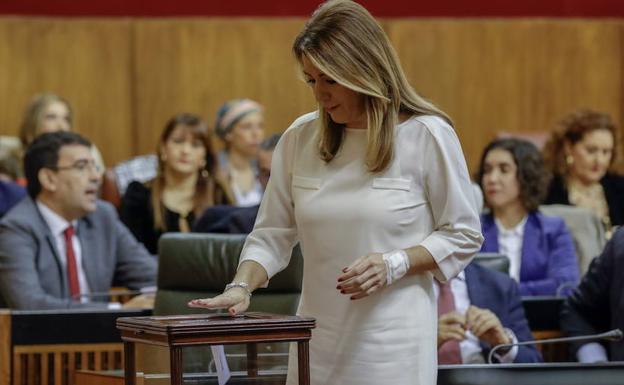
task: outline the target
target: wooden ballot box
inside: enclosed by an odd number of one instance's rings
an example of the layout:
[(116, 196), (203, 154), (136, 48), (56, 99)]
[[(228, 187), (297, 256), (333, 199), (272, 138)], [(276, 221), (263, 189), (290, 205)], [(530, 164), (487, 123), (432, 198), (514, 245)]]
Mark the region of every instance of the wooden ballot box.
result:
[(247, 349), (247, 375), (252, 378), (258, 376), (257, 357), (257, 343), (272, 342), (297, 342), (299, 385), (306, 385), (310, 384), (309, 365), (309, 341), (311, 337), (311, 331), (315, 326), (315, 320), (310, 318), (254, 312), (250, 312), (234, 317), (222, 314), (212, 314), (169, 316), (127, 317), (117, 319), (117, 327), (120, 331), (124, 346), (125, 385), (135, 385), (136, 373), (135, 343), (165, 347), (169, 350), (170, 376), (172, 385), (182, 385), (183, 371), (182, 349), (204, 345), (245, 344)]

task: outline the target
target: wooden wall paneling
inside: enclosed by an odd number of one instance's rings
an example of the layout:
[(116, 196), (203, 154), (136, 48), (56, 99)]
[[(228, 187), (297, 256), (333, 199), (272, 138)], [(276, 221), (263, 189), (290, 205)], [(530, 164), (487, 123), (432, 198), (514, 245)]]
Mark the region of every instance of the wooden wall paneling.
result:
[(217, 19), (196, 19), (136, 20), (134, 52), (137, 117), (137, 148), (140, 153), (153, 152), (159, 135), (167, 120), (178, 112), (186, 111), (198, 113), (206, 119), (210, 126), (214, 126), (216, 112), (223, 102), (232, 98), (247, 97), (257, 100), (266, 107), (266, 134), (284, 131), (296, 117), (315, 108), (314, 101), (306, 85), (297, 78), (296, 64), (290, 52), (292, 42), (303, 24), (303, 19)]
[[(212, 125), (217, 108), (228, 98), (251, 97), (266, 105), (267, 133), (283, 131), (298, 115), (316, 109), (313, 97), (305, 85), (297, 79), (297, 66), (290, 52), (292, 41), (303, 25), (304, 18), (104, 19), (74, 19), (1, 17), (0, 27), (0, 134), (16, 134), (25, 105), (35, 93), (45, 90), (55, 91), (71, 101), (76, 111), (76, 129), (96, 142), (109, 166), (135, 154), (153, 152), (159, 134), (167, 119), (179, 111), (198, 112)], [(453, 117), (469, 164), (474, 169), (483, 146), (500, 131), (548, 131), (561, 116), (578, 107), (585, 106), (609, 112), (622, 125), (622, 20), (474, 19), (386, 19), (382, 22), (397, 50), (410, 81), (421, 94), (430, 98)]]
[(119, 19), (81, 19), (0, 17), (0, 94), (2, 98), (0, 105), (0, 121), (2, 125), (2, 134), (16, 135), (26, 105), (34, 94), (44, 91), (56, 92), (69, 100), (74, 108), (76, 120), (75, 129), (93, 141), (101, 151), (107, 163), (113, 163), (125, 158), (133, 152), (130, 115), (132, 111), (130, 57), (129, 20)]
[[(537, 80), (532, 90), (534, 99), (541, 102), (534, 105), (536, 111), (537, 123), (550, 129), (564, 116), (579, 108), (588, 108), (610, 114), (621, 130), (624, 119), (622, 108), (623, 96), (622, 82), (623, 78), (622, 20), (595, 21), (581, 20), (569, 20), (556, 23), (537, 23), (532, 32), (537, 43), (535, 49), (532, 53), (534, 57), (532, 70)], [(549, 95), (545, 98), (540, 98), (541, 94)]]
[(621, 66), (619, 22), (592, 21), (528, 20), (438, 20), (398, 20), (387, 23), (387, 30), (398, 52), (410, 80), (418, 91), (431, 99), (454, 118), (460, 139), (471, 170), (475, 170), (483, 147), (500, 131), (547, 131), (561, 115), (581, 106), (587, 106), (607, 111), (620, 121)]

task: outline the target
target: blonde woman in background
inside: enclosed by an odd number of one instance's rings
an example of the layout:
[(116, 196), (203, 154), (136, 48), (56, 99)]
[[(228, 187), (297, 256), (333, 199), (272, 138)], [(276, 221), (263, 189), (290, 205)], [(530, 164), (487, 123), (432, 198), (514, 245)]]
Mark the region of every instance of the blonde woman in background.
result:
[[(42, 93), (34, 97), (26, 108), (20, 128), (19, 135), (24, 151), (29, 144), (38, 136), (44, 133), (62, 131), (72, 131), (74, 118), (72, 108), (67, 100), (53, 93)], [(100, 151), (93, 144), (91, 150), (96, 164), (102, 172), (104, 169), (104, 163)]]
[(258, 103), (249, 99), (237, 99), (226, 102), (218, 111), (215, 127), (216, 133), (225, 145), (225, 149), (219, 153), (219, 164), (221, 170), (227, 178), (235, 199), (234, 205), (246, 207), (258, 205), (262, 197), (263, 188), (258, 178), (257, 157), (260, 143), (264, 137), (264, 122), (263, 107)]
[[(437, 371), (436, 306), (433, 276), (444, 282), (460, 273), (479, 249), (482, 241), (478, 214), (475, 208), (470, 180), (459, 142), (447, 115), (417, 94), (409, 84), (387, 36), (366, 9), (353, 1), (337, 0), (324, 3), (314, 13), (294, 42), (293, 53), (318, 103), (318, 111), (299, 117), (283, 135), (273, 155), (271, 175), (254, 229), (247, 239), (236, 275), (222, 294), (214, 298), (193, 300), (188, 304), (193, 307), (228, 308), (231, 315), (245, 311), (250, 305), (251, 293), (288, 264), (293, 246), (300, 241), (304, 259), (303, 285), (298, 315), (315, 317), (317, 327), (310, 342), (310, 384), (373, 385), (426, 385), (435, 384)], [(297, 384), (296, 349), (291, 349), (287, 384)]]
[(608, 238), (612, 231), (612, 226), (624, 225), (624, 177), (618, 174), (613, 166), (621, 155), (621, 146), (618, 129), (609, 115), (589, 110), (579, 110), (567, 116), (556, 126), (544, 148), (544, 156), (547, 166), (554, 175), (544, 204), (568, 204), (588, 208), (603, 222)]

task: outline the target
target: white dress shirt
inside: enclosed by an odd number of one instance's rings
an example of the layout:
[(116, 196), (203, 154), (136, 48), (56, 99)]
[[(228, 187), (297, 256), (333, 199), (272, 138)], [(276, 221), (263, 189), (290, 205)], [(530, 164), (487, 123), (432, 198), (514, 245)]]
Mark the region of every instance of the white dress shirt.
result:
[(524, 230), (528, 216), (525, 216), (516, 226), (510, 229), (505, 228), (499, 220), (495, 218), (495, 222), (498, 232), (498, 240), (499, 252), (507, 256), (509, 260), (509, 276), (513, 278), (516, 282), (520, 282), (520, 276), (522, 253)]
[[(36, 204), (43, 218), (54, 237), (58, 253), (64, 272), (67, 272), (67, 257), (64, 232), (71, 224), (77, 232), (77, 221), (69, 222), (37, 199)], [(76, 261), (80, 290), (81, 294), (86, 294), (90, 293), (90, 289), (86, 277), (83, 267), (82, 247), (75, 231), (72, 240), (72, 244)], [(88, 302), (88, 297), (84, 296), (79, 300), (82, 302)]]
[[(466, 338), (460, 342), (460, 350), (463, 364), (482, 364), (486, 362), (483, 356), (479, 340), (471, 331), (466, 331)], [(465, 273), (462, 271), (459, 275), (451, 280), (451, 290), (453, 294), (455, 303), (455, 311), (465, 316), (471, 304), (466, 283)], [(518, 353), (518, 347), (515, 346), (503, 355), (493, 354), (501, 363), (513, 363)], [(514, 333), (510, 329), (505, 328), (508, 334), (513, 336), (513, 343), (517, 342)], [(439, 289), (438, 285), (433, 285), (436, 300), (439, 295)]]
[(578, 349), (577, 354), (577, 361), (584, 363), (592, 363), (607, 362), (609, 361), (606, 350), (603, 345), (597, 342), (591, 342), (584, 345)]

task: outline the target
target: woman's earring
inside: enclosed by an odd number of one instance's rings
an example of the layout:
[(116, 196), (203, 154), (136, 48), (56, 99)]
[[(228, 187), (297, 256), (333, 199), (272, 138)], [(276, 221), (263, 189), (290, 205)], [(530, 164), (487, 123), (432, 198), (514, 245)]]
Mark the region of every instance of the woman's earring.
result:
[(209, 177), (209, 174), (207, 170), (206, 169), (202, 169), (200, 173), (201, 176), (205, 179)]
[(572, 155), (567, 155), (565, 159), (567, 167), (568, 166), (570, 166), (574, 163), (574, 159)]

